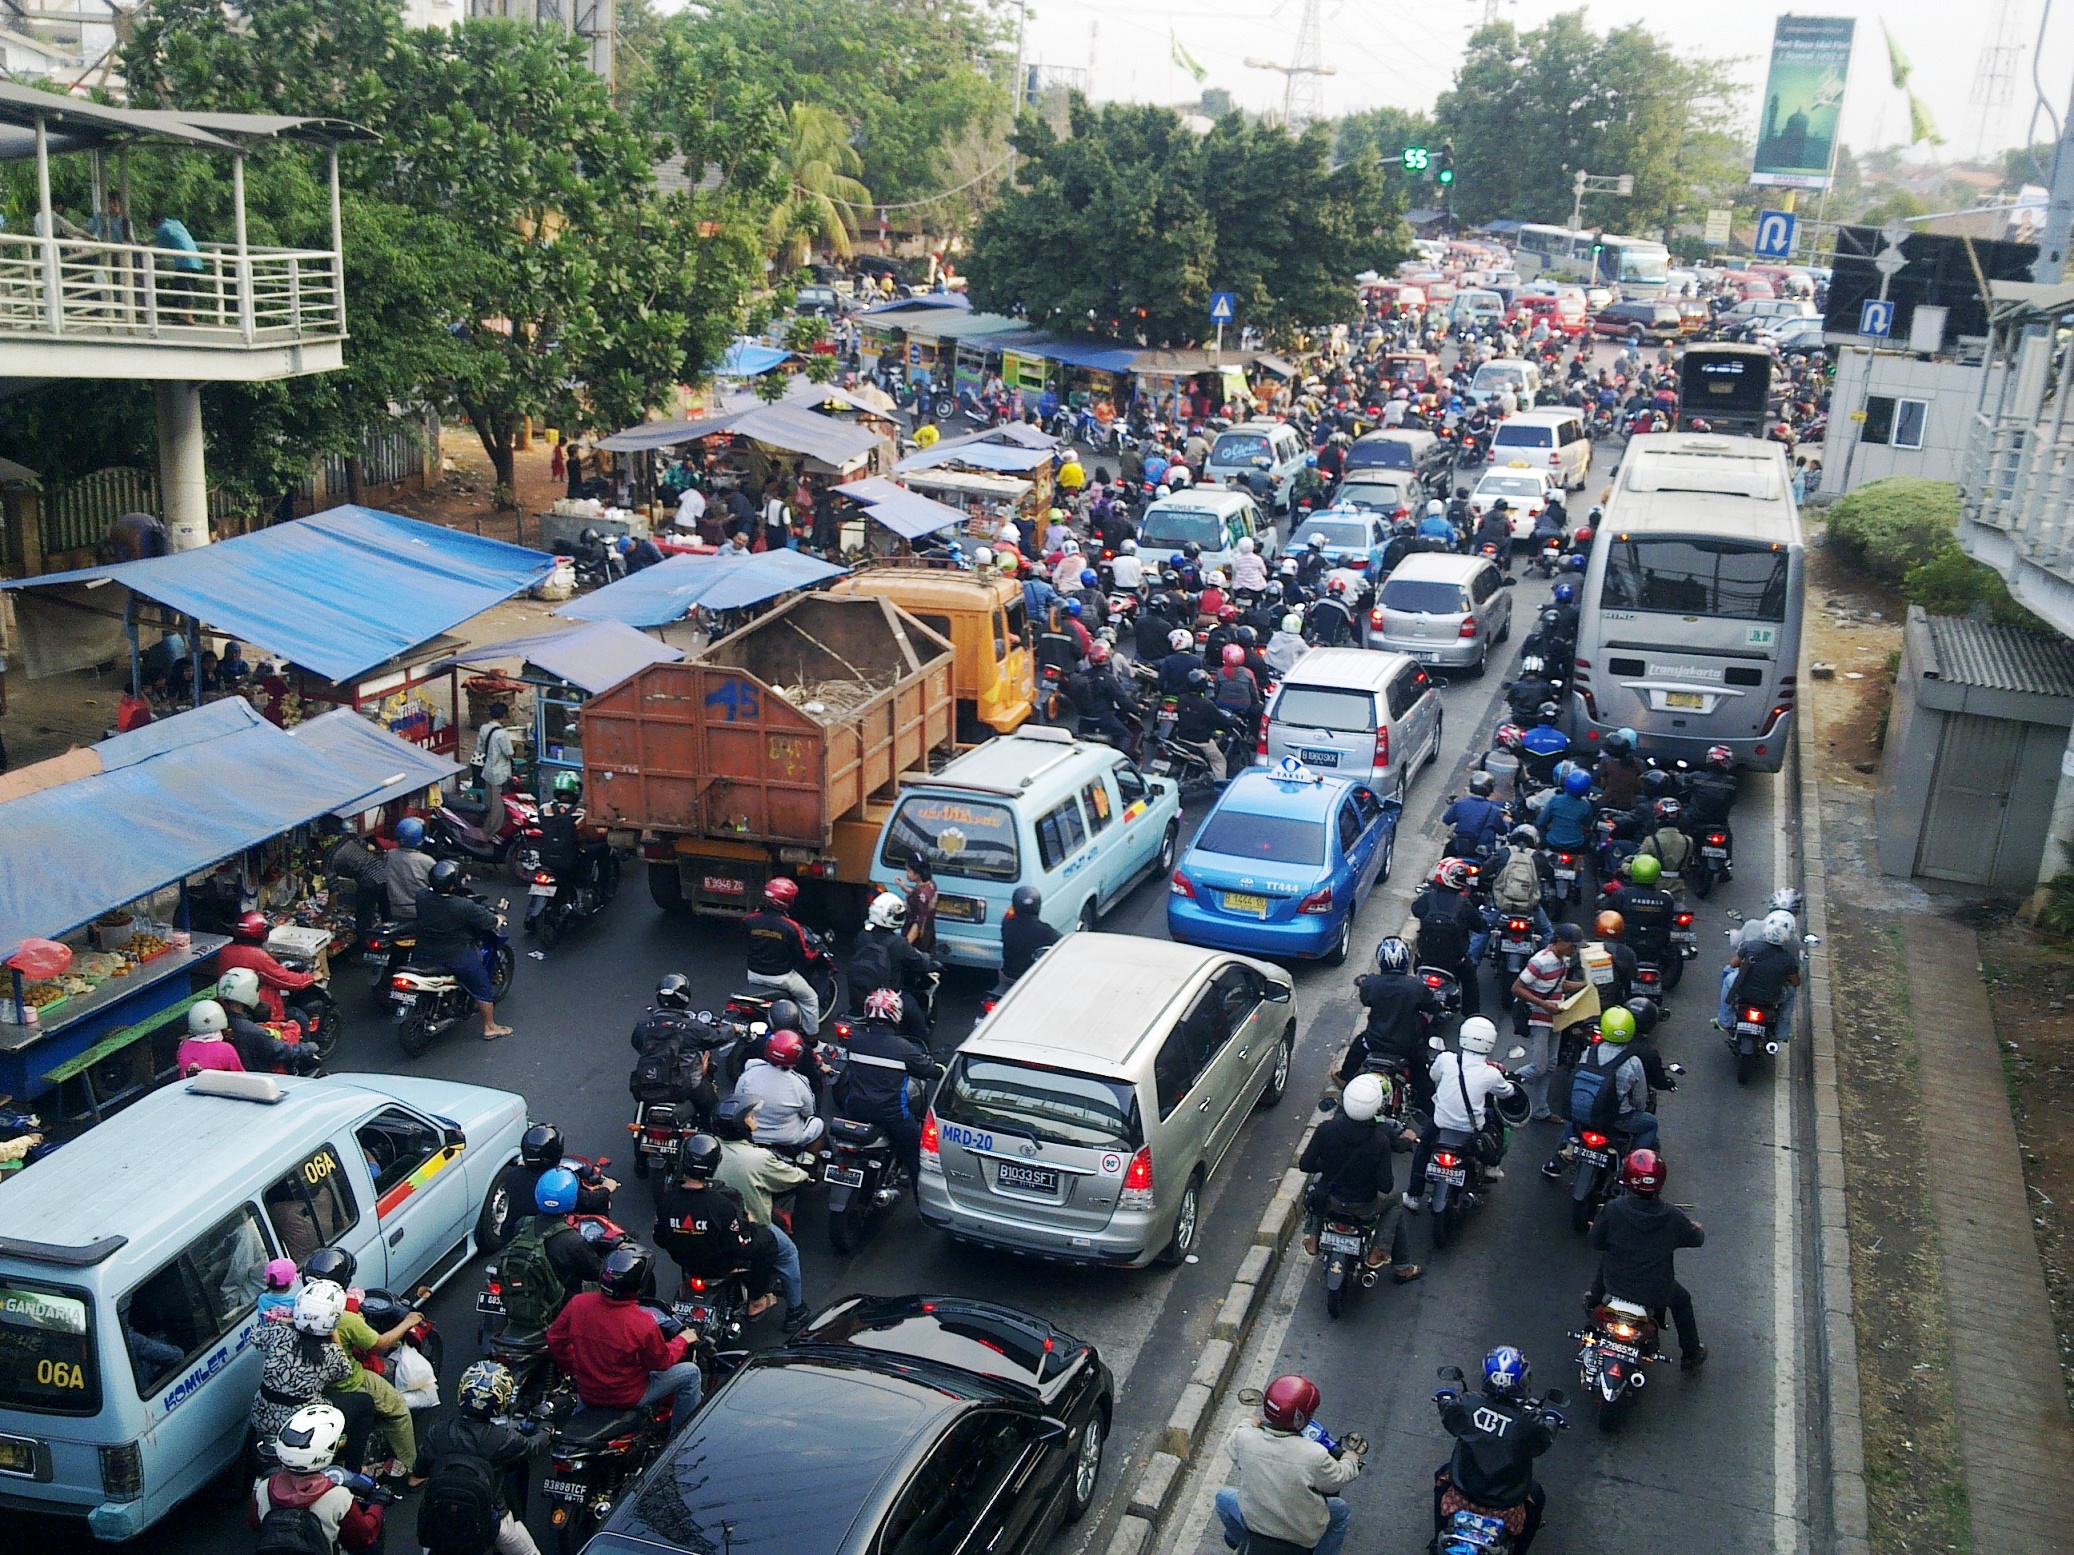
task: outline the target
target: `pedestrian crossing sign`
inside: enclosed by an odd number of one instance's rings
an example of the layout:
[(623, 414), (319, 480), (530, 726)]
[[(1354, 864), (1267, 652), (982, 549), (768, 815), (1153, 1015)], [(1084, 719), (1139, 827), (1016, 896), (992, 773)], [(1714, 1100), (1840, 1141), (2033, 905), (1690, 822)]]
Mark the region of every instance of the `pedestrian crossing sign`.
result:
[(1235, 319), (1235, 293), (1227, 291), (1212, 292), (1210, 302), (1209, 319), (1214, 324), (1227, 324)]

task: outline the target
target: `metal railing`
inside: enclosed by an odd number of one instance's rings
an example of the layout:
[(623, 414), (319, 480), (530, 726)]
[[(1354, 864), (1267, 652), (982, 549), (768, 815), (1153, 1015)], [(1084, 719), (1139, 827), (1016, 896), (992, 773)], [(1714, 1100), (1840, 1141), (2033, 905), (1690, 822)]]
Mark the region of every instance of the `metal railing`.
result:
[(250, 248), (242, 259), (233, 248), (207, 244), (197, 252), (62, 237), (52, 245), (34, 234), (0, 233), (0, 337), (72, 338), (235, 348), (343, 338), (344, 330), (336, 256), (328, 252), (273, 248)]

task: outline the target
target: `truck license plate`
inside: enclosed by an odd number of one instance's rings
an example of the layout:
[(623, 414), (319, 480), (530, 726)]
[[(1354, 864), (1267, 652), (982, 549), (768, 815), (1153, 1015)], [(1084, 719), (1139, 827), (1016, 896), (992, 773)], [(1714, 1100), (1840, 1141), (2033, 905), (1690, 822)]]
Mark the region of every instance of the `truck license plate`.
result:
[(746, 896), (746, 883), (742, 878), (726, 876), (716, 876), (708, 874), (701, 877), (701, 890), (717, 895)]

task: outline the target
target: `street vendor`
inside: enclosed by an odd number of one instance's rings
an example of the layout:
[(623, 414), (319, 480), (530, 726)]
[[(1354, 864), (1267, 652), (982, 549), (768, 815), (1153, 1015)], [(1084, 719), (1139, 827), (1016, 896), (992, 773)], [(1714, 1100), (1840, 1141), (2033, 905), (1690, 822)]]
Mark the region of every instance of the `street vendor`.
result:
[(349, 882), (353, 885), (356, 939), (365, 939), (375, 923), (382, 903), (386, 872), (381, 856), (347, 828), (340, 817), (328, 814), (319, 818), (316, 824), (322, 872), (332, 883)]
[(259, 995), (270, 1021), (280, 1021), (286, 1018), (281, 992), (298, 992), (311, 986), (316, 980), (312, 973), (293, 971), (276, 960), (263, 946), (273, 927), (262, 913), (249, 911), (240, 916), (232, 926), (233, 942), (218, 951), (218, 965), (221, 972), (240, 967), (253, 973), (259, 985)]

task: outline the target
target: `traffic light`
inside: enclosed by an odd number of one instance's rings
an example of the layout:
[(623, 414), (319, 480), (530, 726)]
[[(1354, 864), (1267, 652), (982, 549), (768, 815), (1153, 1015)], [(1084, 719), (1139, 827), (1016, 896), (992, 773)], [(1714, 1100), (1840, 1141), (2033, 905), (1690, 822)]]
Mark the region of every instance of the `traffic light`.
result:
[(1427, 147), (1420, 146), (1409, 146), (1404, 149), (1402, 156), (1402, 166), (1407, 173), (1426, 173), (1431, 165), (1431, 155)]
[(1441, 147), (1436, 160), (1435, 182), (1444, 186), (1452, 184), (1455, 180), (1454, 159), (1454, 149), (1451, 140)]

